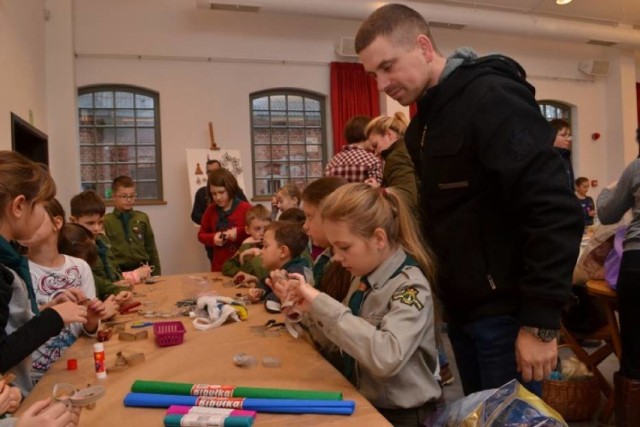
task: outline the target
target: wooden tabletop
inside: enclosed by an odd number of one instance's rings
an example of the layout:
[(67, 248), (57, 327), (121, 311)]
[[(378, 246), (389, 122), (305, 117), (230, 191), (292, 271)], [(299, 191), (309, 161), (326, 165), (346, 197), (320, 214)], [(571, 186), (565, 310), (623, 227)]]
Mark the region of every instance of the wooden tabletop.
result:
[(588, 280), (586, 285), (587, 291), (590, 295), (608, 298), (610, 299), (617, 300), (617, 295), (616, 291), (612, 290), (609, 286), (605, 280)]
[[(183, 344), (169, 347), (159, 347), (155, 342), (152, 327), (147, 327), (149, 339), (131, 342), (120, 341), (116, 335), (104, 343), (107, 368), (114, 365), (117, 351), (122, 351), (125, 356), (140, 352), (145, 353), (145, 362), (122, 371), (110, 373), (106, 379), (96, 380), (93, 358), (94, 339), (82, 337), (54, 364), (21, 406), (21, 411), (36, 401), (50, 396), (55, 383), (70, 383), (81, 389), (89, 384), (106, 386), (107, 392), (94, 409), (82, 411), (80, 426), (162, 426), (165, 409), (126, 408), (122, 401), (136, 379), (258, 387), (335, 391), (342, 391), (345, 399), (354, 400), (357, 408), (352, 416), (259, 414), (254, 426), (386, 426), (390, 425), (352, 385), (308, 344), (285, 333), (275, 336), (259, 336), (249, 327), (262, 325), (269, 319), (282, 320), (282, 315), (268, 314), (262, 304), (250, 306), (248, 319), (238, 323), (229, 323), (207, 331), (194, 330), (191, 318), (185, 317), (166, 319), (147, 319), (138, 314), (124, 317), (132, 321), (153, 321), (182, 320), (187, 330)], [(175, 309), (175, 302), (186, 297), (184, 290), (185, 276), (163, 276), (161, 281), (153, 285), (137, 285), (136, 300), (156, 302), (156, 310), (170, 311)], [(197, 274), (207, 278), (211, 291), (230, 296), (243, 291), (225, 287), (221, 281), (213, 281), (214, 273)], [(249, 369), (234, 366), (233, 356), (242, 352), (254, 356), (259, 363)], [(260, 361), (267, 356), (278, 357), (282, 362), (280, 367), (272, 368), (262, 366)], [(77, 358), (78, 370), (67, 371), (67, 359)], [(132, 330), (128, 322), (126, 331), (138, 331), (143, 329)]]

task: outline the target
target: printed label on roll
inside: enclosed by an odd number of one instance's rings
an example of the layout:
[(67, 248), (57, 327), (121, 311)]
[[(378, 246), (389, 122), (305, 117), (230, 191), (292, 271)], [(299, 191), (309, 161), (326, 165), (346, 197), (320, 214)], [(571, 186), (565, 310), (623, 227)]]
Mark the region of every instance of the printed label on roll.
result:
[(193, 384), (191, 391), (191, 395), (194, 396), (222, 397), (232, 397), (235, 387), (229, 386), (216, 385), (204, 384)]
[(195, 404), (196, 406), (213, 407), (221, 408), (242, 409), (245, 398), (229, 398), (207, 397), (198, 397)]
[(194, 414), (187, 414), (182, 417), (180, 422), (180, 426), (185, 427), (207, 427), (224, 426), (225, 416), (216, 415)]

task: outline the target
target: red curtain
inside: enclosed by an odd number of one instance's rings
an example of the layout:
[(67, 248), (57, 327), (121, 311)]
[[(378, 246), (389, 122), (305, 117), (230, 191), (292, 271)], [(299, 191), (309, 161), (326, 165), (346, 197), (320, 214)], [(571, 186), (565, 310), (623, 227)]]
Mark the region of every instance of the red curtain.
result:
[(331, 62), (331, 107), (334, 153), (338, 153), (346, 143), (343, 130), (347, 121), (354, 115), (366, 115), (376, 118), (380, 113), (379, 95), (376, 82), (374, 78), (366, 74), (362, 65), (358, 63), (349, 63)]

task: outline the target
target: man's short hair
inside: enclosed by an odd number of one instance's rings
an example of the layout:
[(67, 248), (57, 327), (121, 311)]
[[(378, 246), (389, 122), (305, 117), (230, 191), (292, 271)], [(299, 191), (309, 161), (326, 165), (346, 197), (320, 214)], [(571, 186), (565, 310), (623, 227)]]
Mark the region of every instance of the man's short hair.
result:
[(247, 211), (245, 219), (246, 225), (250, 226), (253, 221), (256, 220), (271, 221), (270, 211), (264, 206), (260, 204), (256, 204), (256, 205), (252, 207)]
[(221, 162), (215, 159), (214, 159), (207, 160), (206, 165), (207, 166), (208, 166), (212, 164), (216, 164), (219, 166), (217, 167), (222, 167)]
[(91, 190), (87, 190), (72, 197), (70, 202), (71, 212), (71, 216), (78, 218), (88, 215), (93, 215), (97, 214), (104, 217), (106, 211), (106, 207), (103, 201), (95, 191)]
[(346, 124), (344, 130), (344, 136), (347, 143), (350, 144), (366, 141), (367, 137), (365, 134), (364, 130), (367, 125), (371, 120), (371, 117), (364, 115), (354, 115)]
[(308, 237), (300, 223), (289, 221), (279, 221), (274, 222), (268, 226), (266, 230), (270, 230), (274, 232), (275, 240), (279, 245), (286, 246), (289, 250), (290, 255), (292, 259), (298, 256), (307, 248), (308, 242)]
[(112, 185), (112, 193), (114, 194), (121, 188), (131, 188), (135, 187), (135, 183), (131, 177), (122, 175), (124, 176), (119, 176), (114, 179)]
[(379, 36), (391, 38), (395, 44), (406, 45), (413, 44), (417, 36), (424, 35), (430, 39), (434, 50), (437, 50), (434, 42), (431, 36), (429, 27), (424, 17), (414, 10), (406, 6), (399, 4), (389, 4), (379, 8), (370, 15), (361, 25), (355, 39), (355, 49), (357, 54), (366, 48)]

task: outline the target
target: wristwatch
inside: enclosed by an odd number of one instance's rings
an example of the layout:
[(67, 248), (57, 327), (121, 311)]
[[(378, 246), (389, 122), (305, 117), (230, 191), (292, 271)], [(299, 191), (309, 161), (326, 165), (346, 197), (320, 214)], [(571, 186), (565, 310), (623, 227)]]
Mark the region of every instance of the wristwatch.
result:
[(550, 342), (554, 339), (558, 338), (560, 335), (560, 331), (555, 329), (546, 329), (528, 326), (522, 326), (521, 329), (529, 333), (535, 337), (539, 340), (546, 343)]

